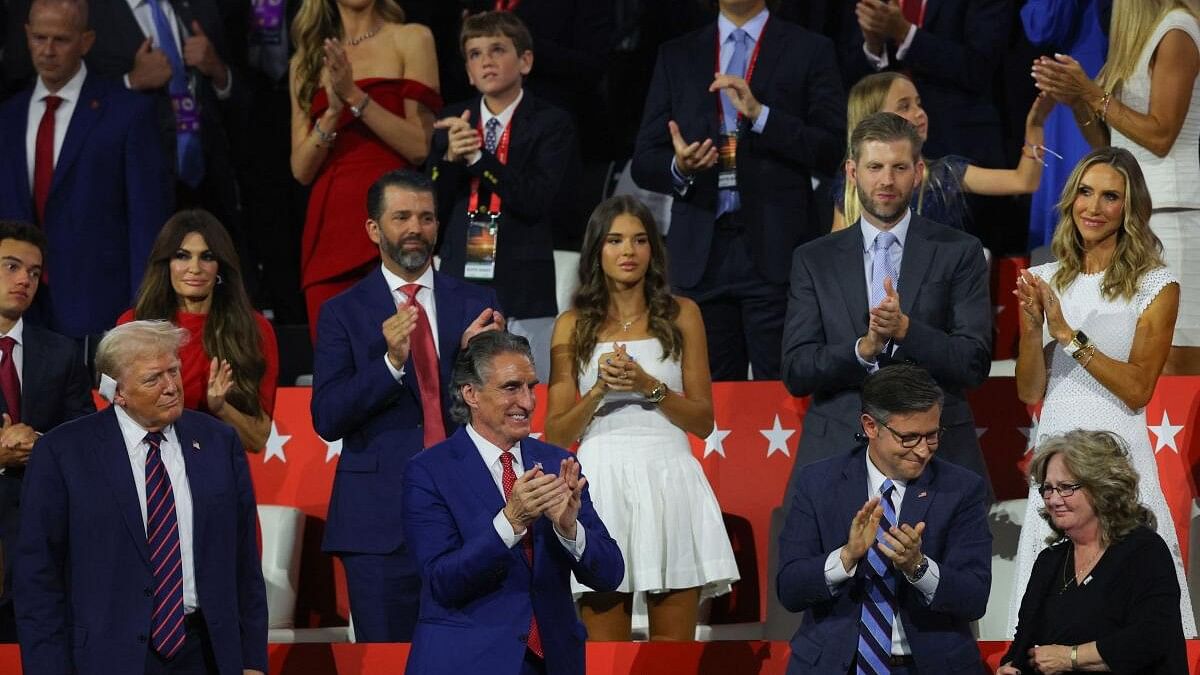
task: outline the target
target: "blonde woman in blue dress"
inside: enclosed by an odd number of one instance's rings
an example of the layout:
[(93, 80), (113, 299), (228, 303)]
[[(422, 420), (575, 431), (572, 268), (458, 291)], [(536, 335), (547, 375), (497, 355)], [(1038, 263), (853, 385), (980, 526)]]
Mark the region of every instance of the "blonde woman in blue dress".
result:
[(630, 640), (635, 593), (646, 593), (650, 640), (693, 640), (701, 599), (726, 593), (739, 577), (719, 506), (698, 461), (692, 456), (687, 433), (705, 438), (714, 428), (705, 329), (696, 303), (669, 292), (663, 240), (648, 209), (634, 198), (625, 196), (608, 199), (596, 208), (587, 225), (579, 270), (580, 286), (571, 309), (557, 319), (553, 336), (546, 441), (565, 447), (579, 441), (578, 457), (587, 474), (594, 506), (623, 553), (627, 574), (616, 592), (599, 593), (572, 581), (590, 640)]

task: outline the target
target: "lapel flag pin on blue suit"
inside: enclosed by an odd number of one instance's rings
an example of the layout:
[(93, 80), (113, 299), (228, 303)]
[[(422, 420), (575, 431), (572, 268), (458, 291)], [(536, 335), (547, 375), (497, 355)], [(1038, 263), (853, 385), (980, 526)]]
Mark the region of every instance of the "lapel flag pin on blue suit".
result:
[(927, 495), (927, 491), (923, 491), (918, 494), (918, 498), (925, 498)]
[(194, 452), (196, 452), (200, 450), (200, 445), (198, 441), (193, 439), (192, 443), (192, 447)]

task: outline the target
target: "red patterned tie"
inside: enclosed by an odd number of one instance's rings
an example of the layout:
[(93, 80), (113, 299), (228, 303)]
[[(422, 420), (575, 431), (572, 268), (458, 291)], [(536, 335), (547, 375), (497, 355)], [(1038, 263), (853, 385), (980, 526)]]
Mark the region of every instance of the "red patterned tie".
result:
[(14, 424), (20, 422), (21, 416), (21, 393), (20, 384), (14, 357), (14, 351), (16, 343), (15, 339), (9, 336), (0, 338), (0, 386), (0, 392), (3, 396), (6, 404), (9, 417)]
[(905, 19), (912, 24), (920, 27), (923, 19), (925, 0), (902, 0), (902, 12)]
[[(516, 476), (513, 465), (514, 457), (509, 451), (501, 452), (500, 458), (502, 465), (502, 485), (506, 502), (510, 496), (516, 481)], [(528, 634), (527, 647), (540, 658), (544, 658), (544, 654), (537, 622), (535, 615), (531, 615), (530, 625)], [(528, 529), (521, 542), (527, 562), (532, 566), (533, 562), (533, 545), (531, 533)]]
[(45, 208), (53, 178), (54, 158), (55, 112), (62, 102), (62, 98), (48, 95), (45, 99), (45, 110), (41, 118), (36, 135), (33, 192), (35, 211), (38, 224), (44, 224)]
[(182, 564), (177, 518), (172, 485), (161, 457), (161, 444), (165, 438), (160, 432), (150, 432), (145, 437), (148, 448), (145, 466), (147, 535), (155, 586), (153, 612), (151, 624), (151, 644), (154, 650), (165, 659), (173, 658), (185, 641)]
[(408, 298), (408, 304), (417, 308), (416, 326), (410, 337), (411, 355), (416, 371), (423, 416), (424, 441), (425, 447), (429, 447), (446, 439), (442, 410), (440, 387), (439, 362), (428, 317), (416, 296), (421, 285), (413, 283), (401, 286), (398, 290)]

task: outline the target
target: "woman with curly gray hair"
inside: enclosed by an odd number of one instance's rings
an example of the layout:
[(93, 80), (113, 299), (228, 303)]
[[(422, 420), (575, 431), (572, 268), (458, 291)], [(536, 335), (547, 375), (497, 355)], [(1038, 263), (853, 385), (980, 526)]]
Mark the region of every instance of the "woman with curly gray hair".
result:
[(1187, 673), (1186, 645), (1182, 629), (1179, 600), (1181, 593), (1171, 553), (1163, 539), (1155, 532), (1156, 519), (1152, 511), (1138, 501), (1138, 474), (1130, 462), (1125, 443), (1112, 432), (1075, 430), (1043, 441), (1030, 467), (1033, 484), (1040, 493), (1044, 507), (1038, 511), (1054, 532), (1046, 540), (1050, 545), (1037, 557), (1021, 605), (1016, 635), (997, 675), (1017, 675), (1034, 671), (1045, 674), (1084, 671), (1159, 674)]

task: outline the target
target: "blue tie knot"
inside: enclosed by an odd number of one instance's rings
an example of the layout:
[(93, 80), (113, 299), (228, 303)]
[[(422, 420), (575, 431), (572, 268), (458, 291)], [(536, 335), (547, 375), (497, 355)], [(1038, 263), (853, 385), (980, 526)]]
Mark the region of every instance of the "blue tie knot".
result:
[(744, 49), (748, 47), (750, 40), (750, 36), (745, 30), (738, 28), (733, 31), (730, 35), (730, 39), (734, 42), (737, 47)]
[(165, 436), (160, 432), (148, 432), (145, 437), (144, 441), (154, 448), (159, 448), (162, 442), (165, 440)]
[(885, 497), (890, 497), (890, 492), (895, 488), (894, 484), (890, 478), (884, 480), (881, 485), (880, 490), (881, 494)]
[(880, 232), (875, 239), (873, 243), (873, 249), (875, 252), (888, 251), (892, 245), (898, 242), (897, 237), (891, 232)]

